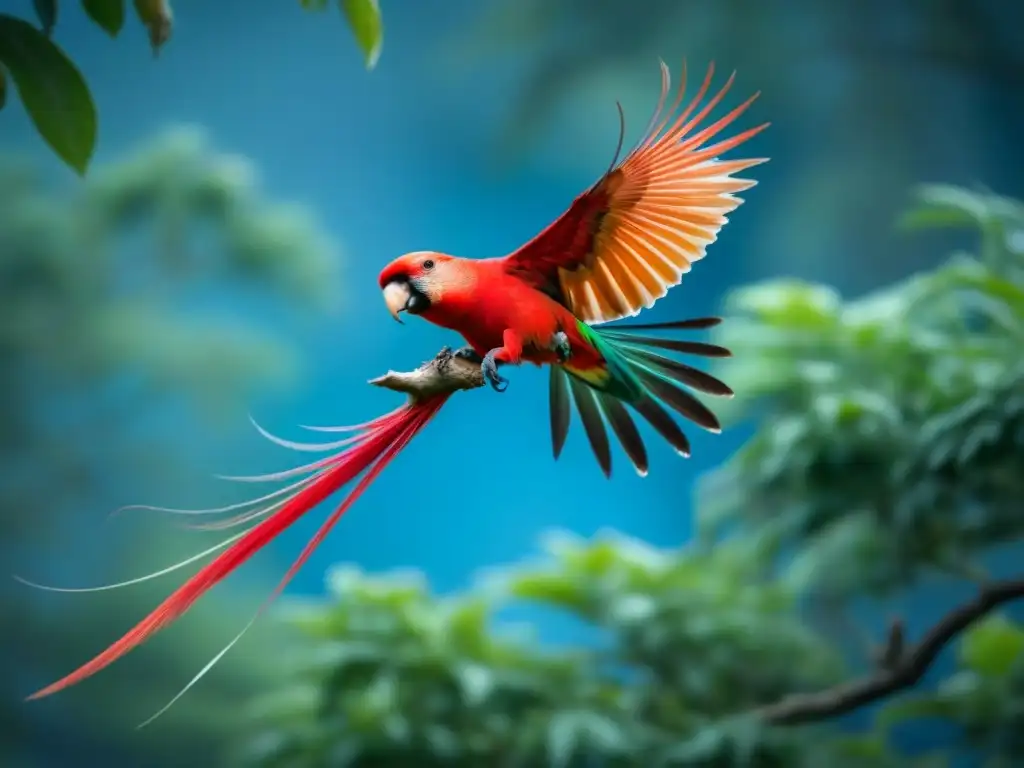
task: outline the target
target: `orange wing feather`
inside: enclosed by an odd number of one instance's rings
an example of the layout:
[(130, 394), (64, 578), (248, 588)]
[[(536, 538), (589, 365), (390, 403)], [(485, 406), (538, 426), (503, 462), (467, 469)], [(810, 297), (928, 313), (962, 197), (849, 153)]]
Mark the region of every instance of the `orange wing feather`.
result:
[(686, 69), (674, 104), (663, 113), (671, 79), (667, 65), (661, 64), (662, 90), (658, 105), (641, 140), (623, 161), (606, 174), (549, 227), (505, 259), (506, 270), (559, 300), (584, 322), (596, 324), (635, 315), (666, 294), (705, 252), (727, 221), (727, 216), (743, 202), (735, 194), (756, 186), (756, 181), (732, 177), (738, 172), (765, 162), (767, 158), (722, 161), (718, 156), (742, 144), (768, 127), (768, 122), (712, 144), (708, 143), (741, 115), (758, 96), (759, 92), (710, 125), (698, 128), (731, 88), (736, 74), (698, 112), (715, 72), (712, 64), (697, 95), (675, 119), (685, 93)]

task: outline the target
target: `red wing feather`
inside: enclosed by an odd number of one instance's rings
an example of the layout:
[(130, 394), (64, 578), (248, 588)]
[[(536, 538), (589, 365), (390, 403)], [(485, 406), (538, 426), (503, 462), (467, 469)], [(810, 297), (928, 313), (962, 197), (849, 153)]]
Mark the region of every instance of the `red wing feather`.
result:
[(670, 70), (662, 63), (662, 90), (660, 100), (642, 139), (625, 159), (576, 200), (565, 213), (531, 241), (506, 258), (506, 269), (536, 288), (554, 296), (583, 321), (596, 324), (635, 315), (666, 294), (704, 253), (727, 221), (727, 216), (743, 202), (735, 194), (755, 186), (756, 181), (732, 177), (736, 173), (764, 162), (765, 158), (722, 161), (718, 156), (749, 140), (767, 127), (767, 123), (713, 143), (708, 143), (739, 117), (760, 94), (756, 94), (713, 123), (699, 127), (732, 87), (735, 75), (701, 108), (715, 71), (712, 64), (698, 93), (677, 116), (685, 91), (685, 65), (678, 95), (666, 113), (664, 109), (670, 86)]

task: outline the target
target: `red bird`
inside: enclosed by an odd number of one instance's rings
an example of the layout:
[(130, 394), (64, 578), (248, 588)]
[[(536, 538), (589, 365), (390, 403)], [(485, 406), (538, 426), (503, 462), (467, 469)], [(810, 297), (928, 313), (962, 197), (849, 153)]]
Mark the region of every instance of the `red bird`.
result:
[(700, 124), (727, 94), (735, 76), (698, 111), (715, 71), (710, 67), (695, 99), (678, 115), (686, 80), (669, 112), (662, 116), (671, 81), (667, 67), (662, 63), (662, 92), (659, 105), (642, 139), (620, 165), (615, 164), (558, 219), (514, 253), (501, 258), (468, 259), (427, 251), (405, 254), (387, 265), (378, 278), (388, 307), (397, 321), (403, 311), (460, 333), (469, 345), (455, 354), (480, 362), (486, 379), (499, 393), (508, 387), (497, 366), (527, 362), (550, 365), (550, 409), (554, 452), (557, 459), (568, 430), (570, 390), (594, 451), (605, 474), (610, 474), (611, 460), (603, 413), (639, 473), (647, 473), (647, 453), (624, 403), (639, 412), (680, 454), (689, 455), (689, 441), (658, 401), (708, 430), (720, 430), (714, 414), (676, 382), (713, 395), (731, 395), (728, 386), (704, 373), (643, 348), (650, 347), (714, 356), (729, 352), (711, 345), (640, 336), (635, 331), (709, 327), (718, 322), (717, 317), (599, 331), (592, 326), (638, 314), (667, 293), (705, 252), (740, 201), (735, 195), (757, 183), (732, 176), (766, 159), (720, 160), (720, 156), (764, 130), (768, 124), (710, 143), (757, 99), (756, 94), (707, 127)]
[[(640, 313), (674, 286), (715, 240), (728, 215), (742, 203), (735, 195), (757, 183), (733, 177), (766, 159), (720, 160), (720, 156), (767, 128), (765, 124), (711, 143), (751, 105), (757, 94), (708, 126), (700, 125), (728, 92), (733, 78), (702, 107), (714, 73), (711, 66), (696, 96), (680, 113), (685, 83), (667, 113), (664, 108), (670, 85), (669, 69), (662, 64), (662, 96), (643, 138), (621, 164), (615, 164), (558, 219), (525, 246), (504, 258), (469, 260), (432, 252), (408, 253), (385, 267), (379, 280), (388, 308), (397, 320), (404, 311), (459, 332), (470, 345), (454, 354), (479, 361), (488, 382), (500, 392), (508, 385), (497, 366), (527, 361), (551, 366), (550, 408), (554, 453), (557, 458), (569, 428), (570, 392), (604, 474), (610, 474), (611, 461), (606, 419), (638, 472), (647, 472), (647, 451), (626, 406), (633, 408), (679, 452), (688, 456), (689, 441), (660, 402), (706, 429), (719, 430), (716, 416), (679, 384), (710, 394), (729, 395), (732, 390), (712, 376), (653, 351), (659, 349), (713, 357), (729, 355), (727, 349), (709, 344), (639, 334), (643, 331), (707, 328), (720, 322), (714, 317), (598, 330), (592, 326)], [(306, 475), (287, 487), (240, 504), (210, 510), (164, 510), (185, 514), (207, 514), (242, 510), (236, 517), (207, 526), (221, 528), (253, 524), (215, 547), (174, 566), (121, 584), (59, 591), (102, 591), (156, 578), (222, 549), (221, 553), (176, 590), (123, 637), (76, 670), (32, 695), (33, 699), (49, 695), (95, 674), (183, 615), (208, 590), (238, 568), (294, 522), (358, 476), (363, 477), (317, 531), (263, 607), (276, 597), (355, 500), (447, 401), (451, 392), (417, 399), (384, 416), (354, 427), (319, 428), (354, 434), (343, 440), (316, 446), (273, 440), (297, 450), (343, 451), (295, 469), (242, 480), (273, 481)], [(184, 694), (239, 640), (252, 621), (167, 706)]]

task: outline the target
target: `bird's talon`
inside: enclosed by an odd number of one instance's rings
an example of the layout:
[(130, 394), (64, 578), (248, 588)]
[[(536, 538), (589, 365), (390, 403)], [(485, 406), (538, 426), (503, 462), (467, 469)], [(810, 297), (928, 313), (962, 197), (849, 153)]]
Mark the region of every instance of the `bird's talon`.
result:
[(560, 363), (565, 363), (571, 357), (572, 351), (568, 336), (562, 331), (557, 331), (552, 338), (552, 348), (555, 353)]
[(492, 353), (488, 353), (483, 359), (481, 365), (481, 369), (484, 377), (494, 390), (500, 393), (505, 391), (508, 386), (508, 380), (503, 377), (498, 373), (497, 364)]
[(438, 353), (435, 358), (435, 364), (437, 368), (442, 374), (445, 373), (454, 355), (450, 347), (444, 346)]
[(473, 363), (482, 364), (483, 359), (472, 347), (466, 346), (454, 351), (453, 356), (467, 361)]

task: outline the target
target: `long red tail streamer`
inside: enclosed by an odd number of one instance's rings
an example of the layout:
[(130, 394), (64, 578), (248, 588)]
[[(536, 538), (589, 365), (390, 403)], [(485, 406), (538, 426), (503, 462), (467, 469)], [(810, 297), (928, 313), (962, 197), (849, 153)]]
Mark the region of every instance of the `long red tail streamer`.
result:
[(162, 576), (228, 547), (177, 589), (139, 623), (101, 653), (66, 676), (29, 696), (28, 700), (45, 697), (76, 684), (102, 670), (184, 615), (203, 594), (238, 568), (300, 518), (364, 472), (366, 473), (322, 524), (252, 619), (166, 706), (138, 727), (148, 724), (175, 703), (231, 649), (280, 594), (343, 515), (390, 462), (437, 413), (449, 397), (445, 394), (401, 407), (377, 419), (352, 427), (306, 427), (323, 432), (353, 432), (353, 436), (332, 443), (306, 444), (282, 440), (257, 427), (267, 437), (280, 445), (297, 450), (344, 450), (322, 460), (280, 472), (263, 475), (228, 478), (252, 482), (274, 481), (305, 475), (302, 480), (250, 501), (212, 509), (194, 510), (147, 507), (134, 507), (190, 515), (202, 515), (247, 509), (232, 518), (201, 527), (228, 528), (257, 520), (261, 521), (213, 547), (172, 566), (133, 580), (91, 588), (61, 589), (20, 580), (35, 587), (60, 592), (90, 592), (119, 588)]

